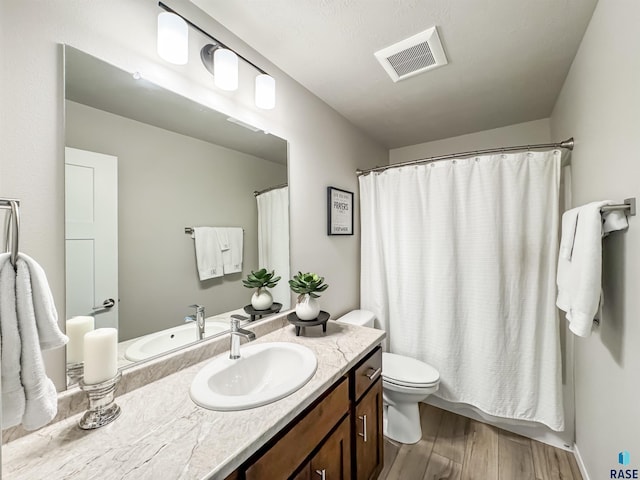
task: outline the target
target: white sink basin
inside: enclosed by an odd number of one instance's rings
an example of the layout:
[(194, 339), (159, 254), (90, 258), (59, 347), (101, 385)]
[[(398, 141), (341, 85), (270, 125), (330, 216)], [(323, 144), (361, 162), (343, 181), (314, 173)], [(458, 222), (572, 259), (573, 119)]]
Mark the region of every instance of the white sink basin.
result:
[[(197, 340), (197, 326), (193, 321), (182, 325), (144, 336), (129, 346), (126, 350), (124, 355), (127, 360), (134, 361), (140, 361), (172, 350), (192, 343)], [(229, 330), (230, 326), (228, 321), (214, 320), (205, 319), (205, 338)]]
[(276, 401), (296, 391), (309, 381), (316, 371), (317, 361), (314, 353), (308, 348), (297, 344), (280, 342), (241, 346), (241, 359), (231, 360), (228, 353), (220, 355), (198, 372), (191, 385), (190, 394), (193, 401), (200, 406), (211, 410), (226, 411), (249, 409)]

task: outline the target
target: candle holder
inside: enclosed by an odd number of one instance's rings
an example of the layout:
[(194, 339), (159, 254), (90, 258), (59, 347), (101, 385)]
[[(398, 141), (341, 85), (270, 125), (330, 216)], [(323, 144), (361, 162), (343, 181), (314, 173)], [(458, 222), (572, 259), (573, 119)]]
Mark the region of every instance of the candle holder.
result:
[(120, 407), (114, 402), (115, 389), (121, 377), (121, 373), (119, 370), (114, 377), (101, 383), (86, 385), (82, 379), (79, 382), (80, 388), (87, 393), (89, 400), (89, 408), (84, 414), (79, 422), (79, 428), (86, 430), (95, 429), (101, 427), (110, 423), (120, 415), (121, 411)]
[(72, 386), (78, 384), (83, 377), (84, 373), (84, 362), (79, 362), (75, 363), (67, 363), (66, 368), (67, 378), (68, 378), (67, 382), (67, 386)]

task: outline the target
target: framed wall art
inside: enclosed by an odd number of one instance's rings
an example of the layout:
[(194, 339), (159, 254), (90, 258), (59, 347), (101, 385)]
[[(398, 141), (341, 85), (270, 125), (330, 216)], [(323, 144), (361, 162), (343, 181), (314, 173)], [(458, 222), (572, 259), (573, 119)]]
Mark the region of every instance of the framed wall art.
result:
[(327, 221), (327, 235), (353, 235), (353, 225), (354, 215), (353, 211), (354, 205), (353, 206), (354, 193), (331, 186), (327, 188), (327, 204), (328, 208)]

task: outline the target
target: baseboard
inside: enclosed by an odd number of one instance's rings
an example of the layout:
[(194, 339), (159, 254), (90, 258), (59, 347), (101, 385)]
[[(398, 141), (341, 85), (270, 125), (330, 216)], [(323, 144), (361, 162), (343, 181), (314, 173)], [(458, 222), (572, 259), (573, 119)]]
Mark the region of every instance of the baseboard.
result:
[(579, 468), (580, 472), (582, 476), (583, 480), (590, 480), (590, 478), (588, 474), (585, 466), (579, 451), (577, 444), (574, 443), (573, 448), (573, 453)]

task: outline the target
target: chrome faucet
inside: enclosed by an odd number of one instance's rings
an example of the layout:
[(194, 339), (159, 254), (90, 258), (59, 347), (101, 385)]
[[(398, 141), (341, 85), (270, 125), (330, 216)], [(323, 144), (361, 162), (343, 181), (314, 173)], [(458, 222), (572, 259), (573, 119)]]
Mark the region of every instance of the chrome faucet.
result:
[(191, 321), (195, 322), (197, 327), (197, 331), (196, 335), (198, 340), (202, 340), (205, 335), (205, 307), (200, 305), (195, 304), (188, 307), (196, 309), (195, 315), (190, 315), (185, 318), (185, 323)]
[(256, 337), (254, 333), (240, 328), (240, 321), (249, 319), (241, 315), (237, 315), (231, 315), (230, 350), (230, 354), (229, 359), (240, 359), (240, 337), (244, 337), (249, 341), (253, 341)]

